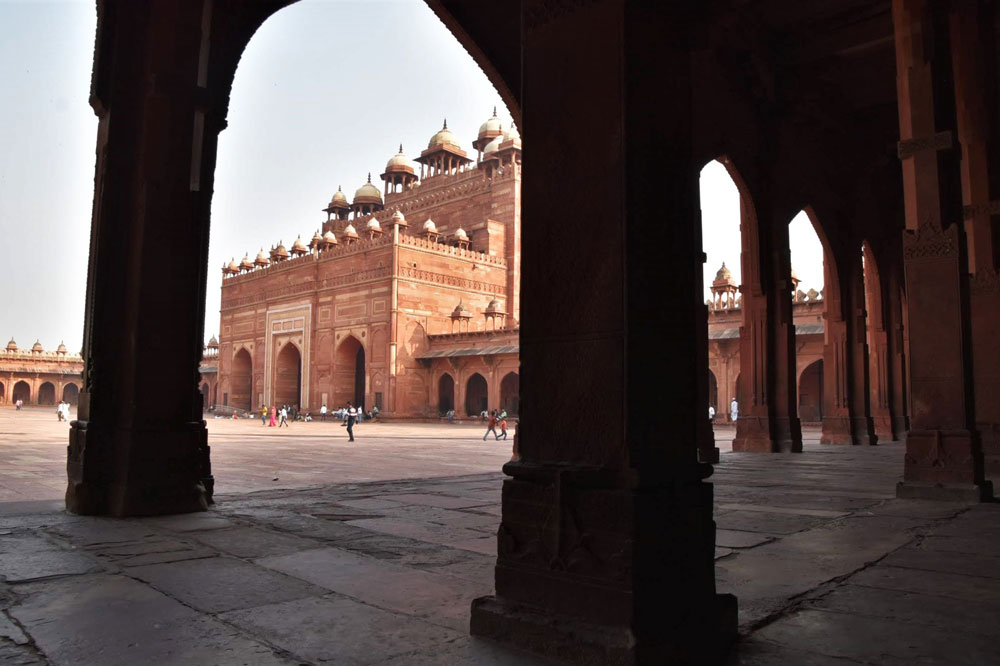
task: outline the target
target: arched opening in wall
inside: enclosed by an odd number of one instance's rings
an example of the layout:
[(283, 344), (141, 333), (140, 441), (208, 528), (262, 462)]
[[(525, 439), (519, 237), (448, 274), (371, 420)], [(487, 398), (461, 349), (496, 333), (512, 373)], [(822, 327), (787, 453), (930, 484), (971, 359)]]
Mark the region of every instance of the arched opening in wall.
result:
[(799, 398), (798, 405), (799, 417), (803, 424), (820, 425), (823, 417), (823, 360), (817, 360), (809, 365), (802, 371), (798, 383)]
[(488, 410), (488, 386), (487, 381), (480, 373), (475, 373), (467, 380), (465, 398), (465, 410), (467, 416), (479, 416), (483, 410)]
[(6, 397), (6, 388), (4, 383), (0, 381), (0, 404), (4, 404)]
[(333, 393), (335, 406), (344, 407), (349, 401), (355, 406), (365, 405), (366, 401), (366, 356), (364, 347), (359, 339), (350, 334), (338, 345), (336, 354)]
[(19, 399), (25, 404), (30, 404), (31, 391), (30, 386), (27, 382), (22, 380), (15, 383), (12, 390), (11, 401), (16, 403)]
[(297, 409), (301, 404), (302, 378), (302, 359), (299, 350), (295, 344), (287, 342), (278, 352), (275, 361), (274, 380), (274, 403), (279, 406), (287, 405)]
[(455, 409), (455, 385), (454, 380), (451, 375), (446, 373), (439, 378), (438, 387), (438, 410), (440, 415), (444, 415), (448, 412)]
[(46, 381), (38, 388), (38, 405), (55, 405), (55, 387), (53, 383)]
[(236, 409), (248, 411), (252, 409), (252, 369), (253, 365), (251, 356), (247, 348), (242, 348), (233, 356), (231, 375), (229, 397), (229, 405)]
[(709, 369), (708, 378), (708, 403), (714, 413), (717, 413), (719, 408), (718, 383), (715, 374)]
[[(742, 372), (736, 376), (734, 384), (732, 388), (734, 396), (737, 402), (737, 417), (738, 417), (740, 406), (748, 405)], [(726, 420), (732, 422), (732, 416), (733, 410), (731, 397), (730, 402), (726, 409)]]
[[(797, 358), (791, 360), (798, 368), (807, 363), (821, 371), (822, 365), (816, 366), (815, 361), (824, 358), (827, 339), (826, 331), (827, 289), (831, 284), (836, 291), (836, 267), (826, 234), (817, 215), (810, 207), (806, 207), (790, 220), (788, 228), (791, 270), (789, 283), (795, 338), (794, 352)], [(821, 435), (824, 393), (822, 382), (826, 381), (820, 371), (818, 375), (820, 386), (796, 387), (798, 416), (803, 426), (803, 439), (818, 439)], [(796, 378), (800, 383), (804, 378), (813, 381), (815, 375), (804, 375)]]
[(515, 372), (509, 372), (501, 379), (500, 394), (500, 404), (503, 409), (506, 410), (509, 416), (517, 416), (519, 412), (519, 375)]
[(895, 440), (897, 436), (893, 426), (891, 402), (892, 398), (892, 386), (889, 344), (881, 274), (875, 254), (869, 242), (863, 241), (860, 258), (864, 311), (865, 341), (867, 348), (869, 386), (869, 407), (875, 433), (881, 441)]
[(79, 398), (79, 387), (74, 383), (67, 383), (63, 389), (62, 400), (71, 405), (77, 405)]
[(206, 382), (201, 384), (200, 391), (202, 397), (203, 407), (203, 411), (207, 411), (210, 406), (209, 399), (209, 384)]

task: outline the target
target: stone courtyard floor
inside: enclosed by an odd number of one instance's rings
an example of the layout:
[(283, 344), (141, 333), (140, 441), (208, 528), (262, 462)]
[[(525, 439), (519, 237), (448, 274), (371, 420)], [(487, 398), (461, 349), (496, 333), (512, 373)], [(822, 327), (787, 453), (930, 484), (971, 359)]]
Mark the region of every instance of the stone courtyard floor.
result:
[[(49, 423), (48, 414), (0, 410), (0, 492), (0, 537), (0, 664), (93, 666), (358, 664), (490, 666), (552, 663), (467, 635), (470, 600), (491, 593), (502, 462), (509, 457), (509, 446), (481, 440), (481, 428), (431, 424), (363, 424), (350, 448), (337, 424), (296, 424), (280, 434), (249, 422), (209, 422), (218, 502), (208, 513), (127, 520), (76, 517), (62, 511), (66, 424)], [(902, 444), (863, 448), (818, 446), (816, 430), (807, 430), (806, 451), (800, 455), (723, 454), (715, 473), (718, 588), (739, 596), (741, 636), (728, 664), (1000, 664), (1000, 504), (965, 505), (894, 499), (894, 485), (902, 470)], [(720, 441), (732, 435), (719, 427)]]

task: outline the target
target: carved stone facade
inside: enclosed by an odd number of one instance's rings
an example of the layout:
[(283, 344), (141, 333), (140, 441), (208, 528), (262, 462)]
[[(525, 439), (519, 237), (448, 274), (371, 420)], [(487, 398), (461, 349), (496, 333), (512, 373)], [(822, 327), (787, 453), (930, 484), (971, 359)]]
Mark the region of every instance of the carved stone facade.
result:
[(20, 349), (12, 338), (5, 348), (0, 349), (0, 405), (8, 405), (20, 400), (26, 405), (54, 405), (63, 400), (75, 406), (78, 402), (82, 381), (83, 361), (79, 354), (69, 354), (61, 342), (56, 351), (45, 351), (38, 340), (28, 350)]

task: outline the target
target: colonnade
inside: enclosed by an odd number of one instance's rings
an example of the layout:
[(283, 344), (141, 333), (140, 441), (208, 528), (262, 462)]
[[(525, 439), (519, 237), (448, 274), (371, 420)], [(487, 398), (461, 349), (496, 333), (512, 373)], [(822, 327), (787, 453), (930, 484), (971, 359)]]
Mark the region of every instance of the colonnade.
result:
[[(889, 421), (897, 428), (910, 419), (901, 495), (978, 498), (986, 491), (982, 450), (996, 451), (1000, 352), (988, 337), (998, 329), (996, 146), (997, 117), (992, 4), (974, 1), (892, 0), (892, 34), (862, 42), (877, 64), (896, 63), (898, 92), (833, 83), (810, 68), (817, 60), (771, 50), (755, 58), (754, 22), (740, 20), (746, 3), (719, 3), (695, 12), (688, 4), (617, 1), (562, 3), (527, 0), (474, 9), (456, 0), (427, 0), (494, 82), (532, 147), (524, 156), (523, 215), (522, 245), (519, 460), (506, 464), (494, 594), (474, 601), (471, 632), (583, 663), (710, 663), (720, 658), (737, 629), (736, 599), (715, 590), (712, 471), (706, 419), (707, 316), (703, 296), (698, 171), (707, 160), (726, 154), (737, 166), (753, 201), (745, 204), (744, 275), (743, 377), (750, 397), (736, 440), (744, 450), (795, 451), (802, 447), (796, 400), (787, 219), (807, 205), (821, 222), (838, 271), (827, 283), (828, 387), (837, 400), (824, 437), (875, 441), (866, 335), (858, 323), (866, 301), (858, 283), (863, 228), (885, 232), (871, 241), (881, 276)], [(70, 436), (67, 507), (77, 513), (128, 515), (204, 510), (212, 473), (196, 373), (202, 349), (210, 200), (218, 134), (224, 127), (229, 91), (240, 54), (255, 29), (286, 2), (100, 1), (92, 102), (99, 117), (96, 187), (86, 307), (84, 393)], [(831, 52), (859, 73), (856, 43), (848, 41)], [(168, 273), (143, 270), (150, 265), (170, 265)], [(577, 214), (565, 215), (567, 191)], [(898, 137), (897, 154), (884, 151)]]

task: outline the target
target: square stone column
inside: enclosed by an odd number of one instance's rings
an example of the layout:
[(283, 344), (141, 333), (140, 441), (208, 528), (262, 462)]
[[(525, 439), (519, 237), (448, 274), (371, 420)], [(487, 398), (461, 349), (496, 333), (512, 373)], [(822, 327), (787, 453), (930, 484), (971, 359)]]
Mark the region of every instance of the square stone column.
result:
[(214, 166), (214, 134), (206, 129), (203, 59), (209, 57), (202, 38), (207, 13), (201, 2), (175, 3), (168, 0), (141, 2), (98, 2), (99, 19), (91, 102), (100, 119), (84, 335), (84, 388), (80, 395), (79, 418), (72, 423), (68, 456), (67, 509), (81, 514), (142, 515), (205, 510), (211, 494), (209, 453), (198, 384), (204, 317), (211, 169), (202, 177), (202, 160), (208, 157)]
[[(496, 594), (473, 602), (471, 632), (581, 664), (714, 663), (736, 636), (736, 599), (715, 593), (712, 505), (711, 466), (696, 460), (706, 415), (699, 377), (707, 372), (697, 166), (692, 157), (691, 69), (685, 13), (659, 4), (615, 0), (554, 6), (541, 0), (523, 2), (523, 132), (532, 149), (524, 154), (522, 274), (520, 462), (506, 464), (496, 571)], [(565, 215), (566, 193), (572, 193), (573, 215)]]
[(966, 232), (963, 224), (961, 182), (955, 139), (956, 116), (950, 57), (951, 46), (944, 7), (929, 0), (893, 0), (893, 14), (897, 59), (897, 76), (900, 134), (898, 153), (902, 163), (906, 225), (903, 242), (909, 329), (909, 361), (912, 411), (903, 478), (897, 489), (898, 496), (974, 500), (992, 495), (992, 489), (984, 479), (982, 449), (976, 429), (971, 358)]

